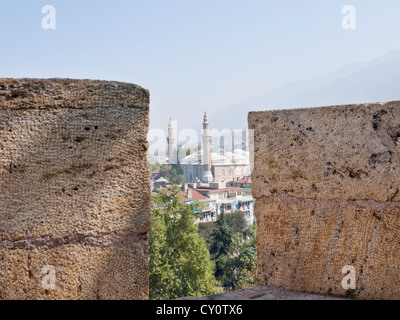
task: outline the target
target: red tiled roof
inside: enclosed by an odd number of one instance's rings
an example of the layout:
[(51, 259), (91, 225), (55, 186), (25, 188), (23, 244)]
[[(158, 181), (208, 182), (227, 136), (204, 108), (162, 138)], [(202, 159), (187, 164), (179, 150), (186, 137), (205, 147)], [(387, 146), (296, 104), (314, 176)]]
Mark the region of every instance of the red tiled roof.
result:
[(159, 174), (160, 172), (160, 170), (154, 170), (156, 171), (152, 171), (151, 174)]
[(198, 191), (203, 192), (215, 193), (220, 192), (235, 190), (243, 190), (243, 188), (234, 186), (229, 186), (231, 187), (227, 187), (222, 189), (197, 189)]
[(246, 178), (234, 181), (234, 183), (241, 184), (251, 184), (252, 182), (251, 177), (246, 177)]
[[(201, 193), (195, 189), (191, 188), (188, 188), (188, 191), (181, 191), (181, 195), (183, 199), (183, 201), (197, 201), (201, 200), (210, 199), (206, 196), (205, 196)], [(188, 199), (188, 192), (190, 190), (192, 194), (190, 199), (189, 197)]]
[[(180, 191), (180, 195), (182, 200), (185, 202), (192, 201), (196, 201), (209, 199), (209, 197), (205, 196), (195, 189), (191, 188), (188, 188), (188, 190), (191, 190), (192, 195), (189, 199), (188, 196), (188, 191)], [(172, 192), (168, 190), (166, 193), (169, 196)]]

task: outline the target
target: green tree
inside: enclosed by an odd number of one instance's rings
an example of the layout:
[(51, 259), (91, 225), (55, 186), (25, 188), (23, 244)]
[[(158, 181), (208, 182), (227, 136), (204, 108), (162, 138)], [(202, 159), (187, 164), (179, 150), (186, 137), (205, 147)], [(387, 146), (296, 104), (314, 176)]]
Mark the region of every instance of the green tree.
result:
[(151, 164), (151, 171), (159, 170), (161, 167), (160, 163), (156, 162), (152, 163)]
[(204, 240), (208, 249), (209, 251), (213, 242), (213, 238), (212, 235), (215, 230), (216, 224), (215, 222), (211, 222), (207, 223), (200, 223), (199, 226), (199, 233), (200, 237)]
[(183, 174), (183, 171), (179, 163), (174, 165), (166, 165), (161, 167), (160, 170), (160, 175), (166, 179), (172, 184), (174, 184), (181, 185), (186, 183), (187, 181)]
[(169, 181), (174, 184), (179, 185), (183, 185), (183, 184), (187, 183), (187, 181), (185, 177), (183, 176), (185, 175), (175, 175), (171, 177), (170, 177)]
[(256, 247), (255, 226), (250, 231), (250, 236), (244, 239), (242, 233), (237, 233), (232, 236), (232, 241), (226, 253), (220, 258), (219, 265), (223, 271), (220, 277), (221, 283), (225, 288), (238, 289), (248, 288), (256, 285), (256, 274), (257, 256)]
[(150, 247), (149, 254), (149, 264), (150, 298), (155, 299), (173, 299), (188, 296), (200, 296), (218, 293), (217, 282), (213, 274), (214, 267), (205, 243), (198, 234), (198, 227), (195, 223), (195, 214), (201, 206), (198, 202), (187, 206), (181, 199), (179, 186), (172, 186), (169, 191), (160, 192), (152, 198), (152, 229), (149, 240)]
[[(226, 222), (232, 234), (239, 233), (243, 234), (244, 237), (248, 237), (250, 233), (250, 228), (244, 216), (243, 212), (237, 211), (230, 214), (225, 214)], [(209, 250), (211, 248), (213, 241), (213, 234), (216, 228), (216, 222), (210, 222), (206, 223), (199, 224), (199, 232), (200, 236), (204, 239)]]
[(223, 210), (218, 218), (214, 232), (212, 233), (212, 237), (213, 241), (210, 250), (210, 252), (216, 264), (216, 268), (215, 275), (218, 280), (223, 276), (224, 270), (220, 263), (220, 260), (227, 252), (232, 240), (232, 235), (231, 230), (228, 225), (226, 221), (225, 215)]
[(226, 214), (226, 221), (229, 228), (231, 229), (232, 233), (239, 233), (246, 237), (249, 235), (249, 226), (247, 222), (243, 212), (239, 211), (237, 211), (230, 214)]
[(170, 172), (172, 168), (172, 167), (167, 165), (163, 165), (162, 167), (161, 165), (160, 171), (160, 175), (165, 178), (168, 179), (168, 177), (169, 177), (171, 173)]

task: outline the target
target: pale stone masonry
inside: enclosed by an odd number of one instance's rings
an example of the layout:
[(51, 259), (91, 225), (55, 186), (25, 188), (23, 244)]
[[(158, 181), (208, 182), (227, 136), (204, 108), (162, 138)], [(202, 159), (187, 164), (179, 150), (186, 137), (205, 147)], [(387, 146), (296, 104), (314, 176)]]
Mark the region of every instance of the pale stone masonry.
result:
[[(258, 233), (257, 237), (259, 278), (260, 284), (311, 293), (326, 294), (363, 299), (400, 299), (400, 133), (400, 102), (380, 103), (278, 111), (255, 112), (249, 113), (249, 128), (254, 130), (254, 148), (253, 195), (256, 199), (255, 212), (258, 224)], [(342, 272), (344, 266), (353, 266), (356, 272), (356, 289), (345, 290), (342, 286), (342, 281), (345, 276)]]
[(293, 291), (272, 287), (258, 286), (250, 289), (236, 290), (222, 293), (209, 296), (199, 297), (189, 297), (178, 299), (176, 300), (184, 300), (227, 301), (236, 300), (242, 301), (251, 300), (255, 301), (260, 300), (270, 301), (281, 300), (346, 300), (348, 299), (335, 297), (328, 295), (319, 295)]
[(149, 92), (136, 85), (114, 82), (59, 79), (44, 80), (35, 79), (0, 79), (0, 299), (148, 299), (148, 233), (150, 229), (150, 172), (146, 154), (148, 148), (147, 135), (149, 123)]

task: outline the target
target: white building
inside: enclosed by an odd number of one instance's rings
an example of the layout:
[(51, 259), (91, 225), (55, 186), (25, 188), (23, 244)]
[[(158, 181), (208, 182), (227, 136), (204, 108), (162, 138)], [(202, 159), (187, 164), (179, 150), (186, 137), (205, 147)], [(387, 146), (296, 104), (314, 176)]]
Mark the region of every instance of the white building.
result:
[(198, 201), (205, 204), (205, 208), (202, 212), (200, 217), (195, 223), (202, 223), (215, 222), (222, 211), (227, 214), (238, 211), (243, 212), (247, 222), (250, 225), (254, 224), (256, 220), (254, 214), (254, 200), (251, 195), (245, 195), (244, 193), (245, 189), (240, 187), (228, 186), (223, 182), (206, 185), (199, 182), (196, 184), (190, 184), (182, 193), (184, 202), (189, 203), (196, 201)]
[(190, 183), (195, 183), (199, 178), (203, 183), (218, 182), (228, 182), (240, 179), (251, 174), (249, 152), (241, 149), (236, 149), (232, 151), (228, 150), (217, 150), (212, 153), (211, 143), (211, 139), (207, 114), (205, 114), (203, 124), (203, 136), (202, 134), (203, 149), (193, 154), (186, 157), (180, 161), (186, 180)]
[[(248, 190), (239, 186), (227, 186), (226, 183), (235, 181), (247, 177), (251, 174), (250, 169), (249, 152), (240, 149), (230, 150), (212, 150), (211, 138), (207, 113), (205, 113), (203, 121), (202, 148), (203, 149), (180, 160), (180, 164), (183, 170), (186, 179), (189, 185), (185, 185), (181, 195), (184, 202), (189, 204), (195, 201), (203, 202), (206, 206), (197, 222), (199, 223), (215, 222), (223, 210), (228, 214), (237, 211), (242, 211), (249, 225), (255, 223), (254, 210), (254, 199), (245, 192)], [(174, 127), (171, 119), (169, 125), (168, 138), (169, 164), (177, 153), (177, 147)]]

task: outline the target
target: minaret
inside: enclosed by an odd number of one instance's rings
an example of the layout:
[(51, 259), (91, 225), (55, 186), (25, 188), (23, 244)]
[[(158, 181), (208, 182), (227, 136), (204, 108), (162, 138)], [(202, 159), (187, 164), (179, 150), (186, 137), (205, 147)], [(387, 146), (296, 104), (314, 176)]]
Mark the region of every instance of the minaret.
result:
[(206, 112), (204, 116), (203, 127), (203, 133), (202, 137), (203, 147), (203, 157), (202, 161), (204, 168), (203, 166), (203, 171), (202, 182), (205, 183), (211, 183), (213, 180), (213, 178), (211, 170), (211, 137), (209, 129), (209, 124), (207, 114)]
[(177, 148), (176, 137), (175, 133), (174, 122), (170, 118), (168, 129), (168, 150), (169, 164), (177, 164)]

